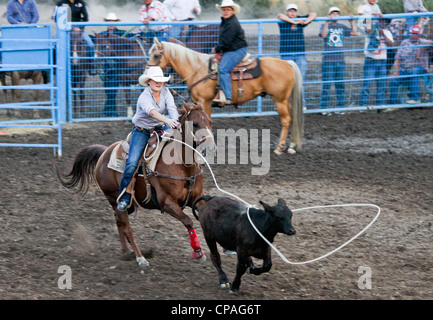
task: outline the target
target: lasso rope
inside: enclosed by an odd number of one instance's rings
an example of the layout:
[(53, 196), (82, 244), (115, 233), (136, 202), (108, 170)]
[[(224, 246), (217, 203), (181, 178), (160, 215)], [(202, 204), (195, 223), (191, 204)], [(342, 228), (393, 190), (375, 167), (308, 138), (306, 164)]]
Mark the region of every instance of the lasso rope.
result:
[(323, 255), (319, 257), (309, 260), (301, 262), (293, 262), (288, 260), (273, 244), (268, 241), (256, 227), (252, 221), (249, 213), (249, 209), (254, 206), (235, 195), (220, 188), (217, 182), (214, 174), (207, 160), (203, 157), (201, 153), (194, 148), (182, 141), (174, 138), (171, 140), (179, 142), (183, 144), (191, 149), (199, 155), (205, 162), (210, 171), (216, 187), (220, 192), (227, 194), (235, 198), (244, 203), (247, 207), (247, 216), (250, 222), (254, 229), (273, 250), (281, 257), (283, 261), (289, 264), (298, 265), (311, 263), (323, 259), (340, 250), (352, 242), (373, 225), (375, 221), (379, 218), (382, 209), (378, 206), (373, 204), (341, 204), (337, 205), (317, 206), (308, 207), (296, 209), (290, 211), (295, 212), (309, 210), (322, 208), (339, 207), (375, 207), (378, 211), (376, 215), (370, 223), (358, 233), (350, 239), (338, 247)]

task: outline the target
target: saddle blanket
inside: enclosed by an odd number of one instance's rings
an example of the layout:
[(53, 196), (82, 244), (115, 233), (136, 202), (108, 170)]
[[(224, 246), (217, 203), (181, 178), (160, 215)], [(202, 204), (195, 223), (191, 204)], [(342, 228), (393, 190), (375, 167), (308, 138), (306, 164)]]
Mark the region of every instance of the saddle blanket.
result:
[[(262, 72), (261, 71), (260, 59), (256, 57), (250, 59), (252, 60), (249, 64), (239, 69), (237, 66), (231, 73), (231, 79), (234, 81), (254, 79), (260, 77)], [(218, 64), (211, 59), (209, 61), (209, 70), (212, 74), (211, 79), (216, 81), (218, 78)], [(240, 70), (240, 69), (242, 69), (242, 74)]]
[[(128, 140), (124, 140), (115, 147), (111, 153), (109, 162), (107, 166), (109, 168), (120, 173), (123, 173), (128, 158), (129, 144)], [(147, 168), (151, 170), (151, 171), (155, 171), (156, 165), (161, 153), (164, 146), (170, 139), (171, 135), (162, 135), (159, 144), (155, 150), (154, 150), (152, 155), (148, 159), (144, 158), (147, 164)]]

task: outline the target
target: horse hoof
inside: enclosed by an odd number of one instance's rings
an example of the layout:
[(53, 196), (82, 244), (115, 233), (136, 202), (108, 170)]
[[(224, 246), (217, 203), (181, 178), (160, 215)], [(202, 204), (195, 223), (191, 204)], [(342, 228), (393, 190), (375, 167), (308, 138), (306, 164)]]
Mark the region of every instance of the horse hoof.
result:
[(292, 148), (290, 148), (286, 151), (290, 154), (295, 154), (296, 152), (296, 150)]
[(202, 256), (195, 258), (197, 257), (194, 257), (195, 261), (199, 262), (203, 262), (207, 261), (207, 258), (205, 254), (201, 255)]
[(143, 257), (137, 257), (136, 260), (140, 268), (141, 267), (147, 267), (149, 266), (149, 262)]
[(205, 253), (203, 249), (200, 249), (197, 251), (194, 250), (192, 253), (192, 257), (197, 261), (203, 262), (207, 260)]

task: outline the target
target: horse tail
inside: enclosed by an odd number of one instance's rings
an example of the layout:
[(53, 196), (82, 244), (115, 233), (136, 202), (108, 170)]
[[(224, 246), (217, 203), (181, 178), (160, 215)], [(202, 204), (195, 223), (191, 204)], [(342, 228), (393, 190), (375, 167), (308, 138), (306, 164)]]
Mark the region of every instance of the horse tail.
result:
[(301, 148), (302, 144), (304, 129), (303, 103), (303, 92), (302, 88), (303, 84), (302, 75), (298, 66), (294, 61), (290, 60), (288, 62), (293, 69), (295, 73), (295, 81), (294, 86), (291, 97), (291, 106), (292, 106), (290, 110), (292, 121), (291, 135), (292, 141), (298, 148)]
[(192, 208), (192, 212), (196, 219), (199, 220), (199, 219), (195, 211), (195, 207), (198, 202), (202, 200), (204, 200), (206, 202), (213, 198), (213, 197), (208, 195), (205, 195), (201, 196), (195, 200), (191, 208)]
[(98, 145), (91, 145), (78, 150), (73, 160), (73, 165), (71, 170), (69, 173), (65, 174), (60, 171), (56, 163), (55, 166), (56, 172), (59, 180), (62, 185), (67, 188), (70, 189), (74, 188), (78, 186), (78, 192), (82, 192), (82, 196), (86, 194), (92, 181), (94, 181), (94, 173), (96, 165), (100, 157), (107, 148), (106, 146)]

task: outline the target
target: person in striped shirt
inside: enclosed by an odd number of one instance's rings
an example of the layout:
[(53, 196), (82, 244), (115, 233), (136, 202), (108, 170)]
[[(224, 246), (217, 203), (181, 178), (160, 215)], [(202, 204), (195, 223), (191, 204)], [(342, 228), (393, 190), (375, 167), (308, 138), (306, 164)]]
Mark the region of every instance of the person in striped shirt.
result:
[(154, 37), (156, 37), (161, 41), (167, 41), (169, 37), (170, 25), (149, 25), (149, 22), (171, 22), (174, 18), (173, 16), (165, 5), (159, 1), (155, 0), (143, 0), (144, 4), (140, 9), (139, 21), (145, 25), (140, 28), (146, 37), (152, 42)]

